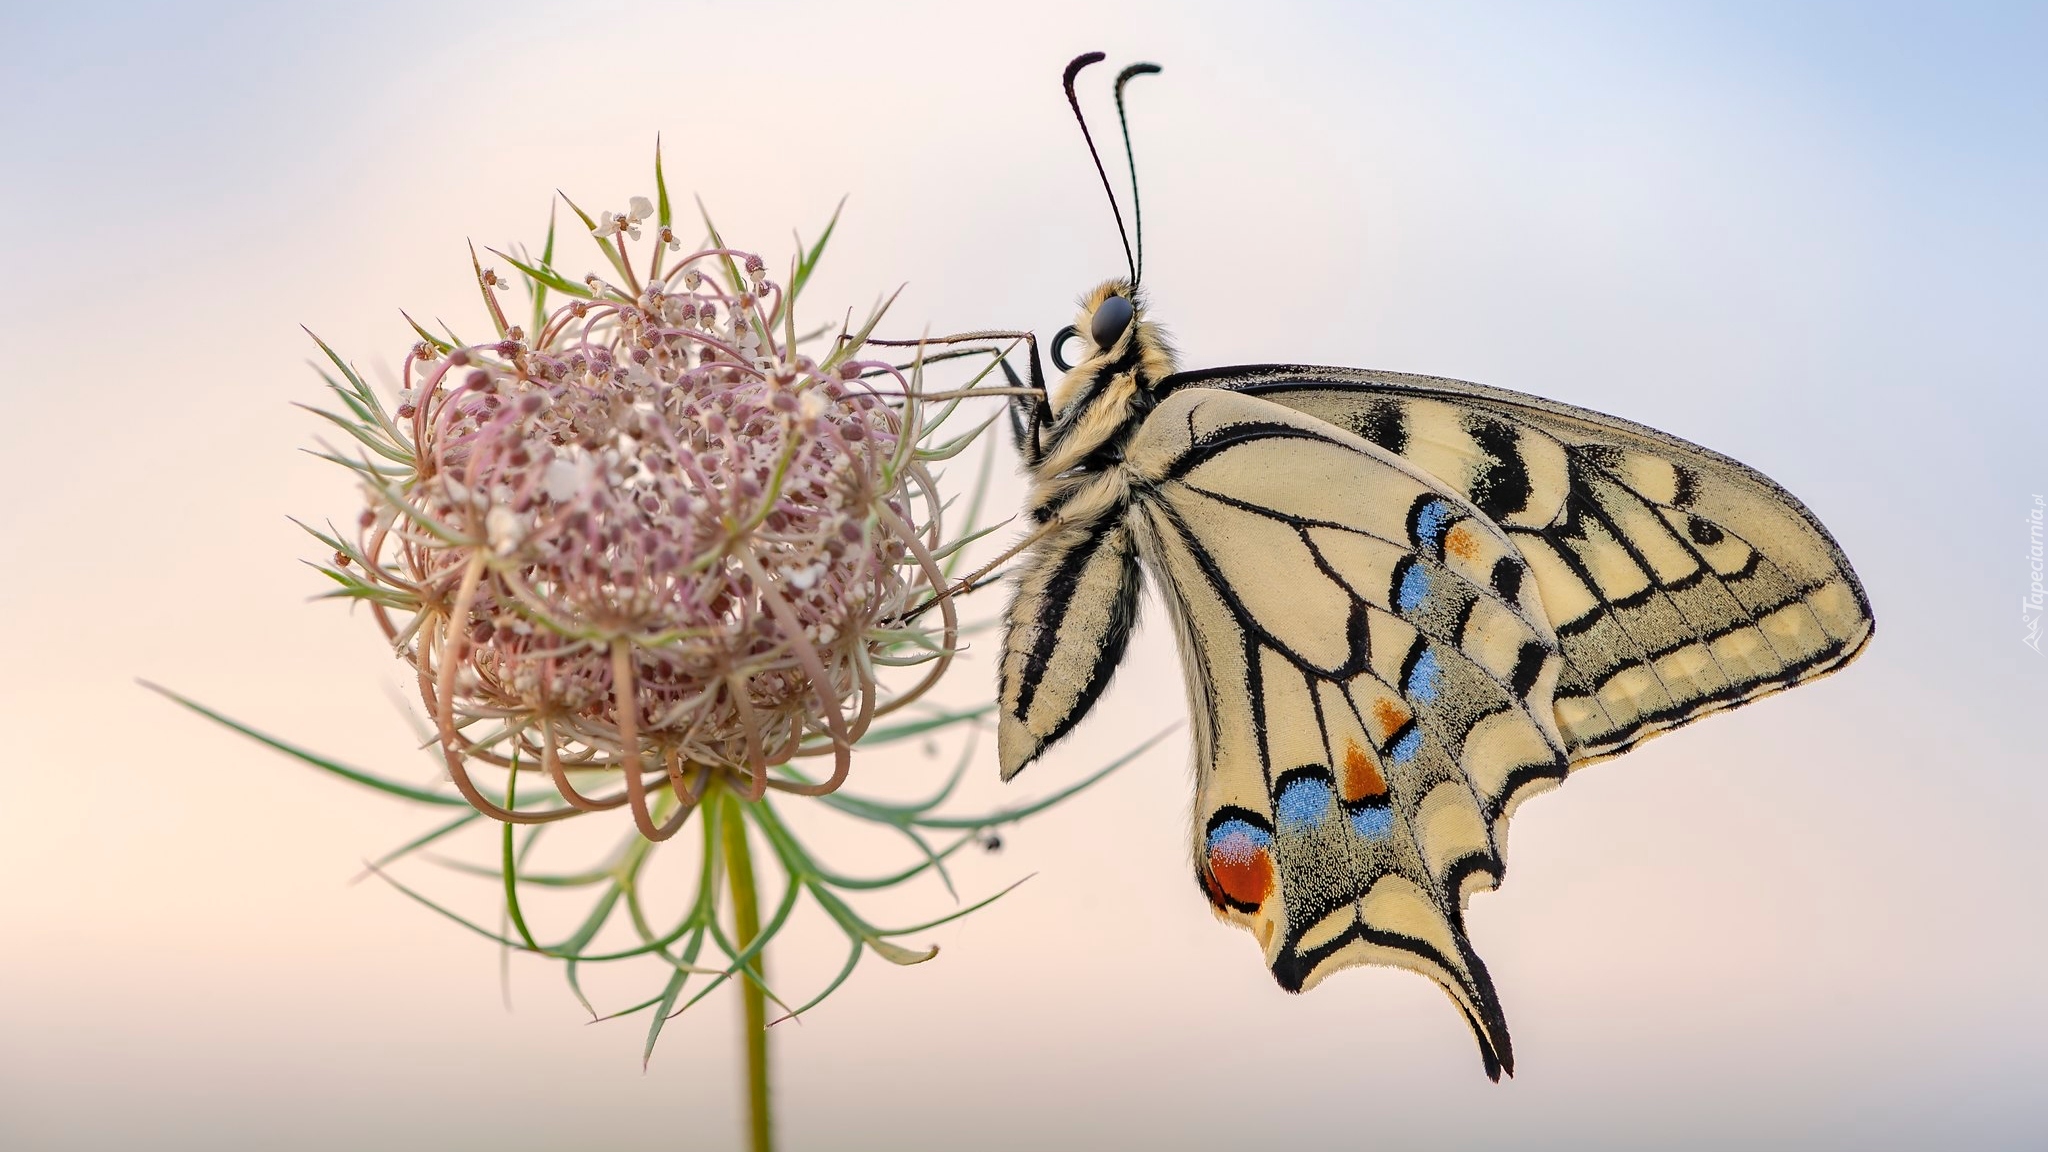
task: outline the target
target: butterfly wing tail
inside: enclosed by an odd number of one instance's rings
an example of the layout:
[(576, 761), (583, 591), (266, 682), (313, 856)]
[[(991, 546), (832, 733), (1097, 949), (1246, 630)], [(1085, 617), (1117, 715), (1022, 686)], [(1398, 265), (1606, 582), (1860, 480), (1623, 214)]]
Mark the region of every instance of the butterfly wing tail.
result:
[[(1306, 991), (1332, 972), (1357, 965), (1374, 964), (1403, 968), (1427, 976), (1446, 992), (1473, 1032), (1487, 1076), (1496, 1081), (1514, 1071), (1512, 1042), (1499, 999), (1487, 969), (1469, 943), (1456, 891), (1436, 892), (1401, 876), (1383, 876), (1361, 897), (1294, 935), (1270, 926), (1259, 935), (1274, 941), (1268, 964), (1277, 983), (1288, 992)], [(1474, 887), (1491, 887), (1490, 879), (1483, 871)]]

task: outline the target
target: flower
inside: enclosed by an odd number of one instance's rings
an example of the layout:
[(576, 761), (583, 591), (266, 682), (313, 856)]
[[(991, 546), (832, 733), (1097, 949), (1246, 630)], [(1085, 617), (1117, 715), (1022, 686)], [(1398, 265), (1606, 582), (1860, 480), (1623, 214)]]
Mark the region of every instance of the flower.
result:
[[(616, 236), (623, 232), (631, 239), (637, 240), (641, 238), (641, 224), (655, 213), (654, 205), (646, 197), (637, 195), (630, 198), (627, 213), (619, 214), (608, 211), (603, 212), (599, 224), (592, 232), (599, 237)], [(681, 244), (677, 240), (671, 247), (679, 249)]]
[[(885, 363), (851, 360), (854, 341), (818, 359), (790, 345), (790, 293), (766, 277), (762, 258), (722, 247), (696, 252), (658, 279), (659, 246), (645, 288), (614, 294), (589, 276), (590, 294), (535, 317), (533, 340), (499, 318), (500, 340), (416, 347), (398, 418), (377, 421), (383, 455), (404, 467), (361, 470), (367, 502), (361, 536), (342, 552), (361, 563), (352, 579), (415, 674), (454, 784), (477, 810), (510, 823), (536, 823), (625, 806), (644, 837), (671, 837), (715, 782), (757, 801), (768, 791), (829, 794), (846, 780), (852, 746), (876, 719), (916, 699), (947, 667), (959, 632), (938, 559), (941, 502), (919, 445), (929, 431), (907, 380)], [(476, 785), (473, 768), (539, 768), (560, 794), (562, 807), (514, 810)], [(875, 669), (906, 662), (930, 665), (921, 682), (884, 698)], [(820, 781), (771, 770), (794, 759), (825, 754), (834, 764)], [(619, 222), (654, 210), (639, 196)], [(936, 605), (931, 626), (906, 623)], [(479, 271), (488, 302), (496, 278)]]
[[(869, 952), (895, 964), (921, 964), (938, 952), (895, 942), (984, 908), (1009, 888), (910, 927), (878, 928), (853, 907), (867, 894), (935, 875), (953, 890), (946, 862), (968, 846), (999, 847), (998, 827), (1017, 824), (1100, 781), (1159, 737), (1048, 798), (969, 815), (946, 810), (993, 706), (905, 713), (948, 667), (962, 631), (947, 571), (972, 539), (989, 471), (949, 537), (933, 469), (971, 445), (993, 420), (941, 441), (936, 434), (1007, 350), (998, 348), (966, 387), (934, 396), (888, 361), (856, 359), (881, 315), (807, 353), (792, 314), (838, 218), (777, 283), (761, 256), (727, 246), (707, 219), (708, 245), (663, 270), (676, 241), (656, 147), (658, 207), (641, 196), (589, 226), (618, 280), (567, 277), (553, 265), (554, 226), (539, 257), (505, 255), (533, 300), (528, 324), (510, 322), (499, 294), (513, 281), (471, 258), (495, 340), (439, 339), (416, 323), (392, 408), (324, 342), (341, 410), (318, 412), (355, 443), (322, 455), (354, 472), (366, 497), (353, 534), (312, 528), (334, 596), (366, 605), (414, 677), (459, 798), (330, 760), (161, 687), (171, 700), (306, 764), (419, 805), (464, 811), (371, 863), (368, 870), (443, 915), (512, 949), (559, 960), (571, 991), (596, 1019), (648, 1012), (647, 1057), (667, 1022), (727, 981), (740, 988), (754, 1146), (768, 1140), (767, 1003), (798, 1017), (831, 996)], [(486, 877), (503, 926), (495, 932), (408, 887), (384, 869), (488, 818), (499, 822), (485, 862), (435, 857), (454, 872)], [(777, 810), (775, 793), (813, 797), (825, 811), (900, 835), (911, 861), (867, 876), (819, 861)], [(786, 1001), (769, 990), (767, 948), (804, 895), (844, 934), (849, 952), (834, 978), (806, 1001)], [(933, 756), (941, 733), (962, 737), (950, 780), (922, 802), (862, 798), (842, 791), (851, 751), (921, 740)], [(601, 858), (566, 873), (527, 858), (557, 820), (623, 807), (633, 820)], [(650, 967), (661, 977), (655, 995), (600, 1017), (577, 973), (615, 964)], [(588, 909), (564, 935), (542, 937), (521, 906), (532, 886), (587, 895)], [(646, 904), (642, 879), (673, 863), (696, 874), (678, 915)], [(762, 919), (756, 857), (784, 881), (774, 914)], [(651, 217), (660, 227), (641, 273), (625, 243)], [(702, 844), (654, 857), (695, 811)], [(521, 774), (544, 773), (562, 804), (538, 807)], [(833, 758), (829, 773), (795, 766), (811, 756)]]

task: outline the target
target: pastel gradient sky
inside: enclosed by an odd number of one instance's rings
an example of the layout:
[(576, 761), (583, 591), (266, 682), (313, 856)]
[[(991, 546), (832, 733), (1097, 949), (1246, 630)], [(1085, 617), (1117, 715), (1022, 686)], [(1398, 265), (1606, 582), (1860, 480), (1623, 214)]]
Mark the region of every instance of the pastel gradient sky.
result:
[[(1086, 48), (1167, 66), (1133, 93), (1153, 301), (1193, 366), (1288, 359), (1429, 372), (1534, 392), (1648, 422), (1755, 464), (1807, 501), (1857, 562), (1880, 621), (1868, 655), (1841, 675), (1657, 741), (1521, 810), (1508, 883), (1469, 914), (1514, 1029), (1520, 1075), (1489, 1085), (1463, 1025), (1427, 981), (1382, 969), (1343, 973), (1302, 998), (1278, 992), (1245, 934), (1214, 924), (1189, 878), (1187, 749), (1181, 736), (958, 872), (967, 894), (1034, 877), (999, 905), (931, 936), (945, 954), (919, 969), (869, 968), (803, 1024), (776, 1029), (788, 1148), (1037, 1149), (1042, 1147), (2007, 1148), (2038, 1146), (2048, 1032), (2041, 832), (2048, 802), (2048, 659), (2020, 644), (2028, 507), (2048, 486), (2043, 362), (2048, 10), (2039, 5), (1041, 3), (1005, 12), (958, 4), (377, 3), (7, 4), (0, 16), (0, 345), (6, 348), (0, 713), (14, 749), (0, 820), (0, 1144), (22, 1149), (727, 1147), (736, 1136), (733, 1004), (718, 997), (675, 1024), (643, 1075), (637, 1023), (591, 1026), (543, 963), (512, 965), (513, 1013), (501, 1005), (496, 951), (376, 884), (348, 885), (361, 860), (429, 825), (430, 817), (286, 762), (137, 688), (148, 677), (354, 762), (429, 781), (400, 704), (404, 679), (366, 621), (323, 603), (293, 516), (346, 519), (355, 504), (344, 475), (313, 458), (308, 324), (371, 371), (397, 363), (410, 341), (397, 309), (480, 328), (463, 242), (538, 241), (555, 187), (596, 209), (648, 192), (651, 142), (663, 133), (672, 188), (700, 193), (730, 237), (779, 261), (850, 197), (816, 301), (855, 308), (903, 282), (903, 329), (1066, 324), (1074, 294), (1121, 267), (1121, 253), (1056, 84), (1062, 63)], [(972, 799), (1044, 793), (1182, 716), (1177, 662), (1156, 613), (1095, 720), (1006, 792), (989, 751)], [(793, 976), (837, 961), (817, 925), (795, 929), (783, 961)], [(922, 757), (855, 765), (870, 791), (930, 778)], [(987, 696), (985, 660), (949, 680), (956, 702)]]

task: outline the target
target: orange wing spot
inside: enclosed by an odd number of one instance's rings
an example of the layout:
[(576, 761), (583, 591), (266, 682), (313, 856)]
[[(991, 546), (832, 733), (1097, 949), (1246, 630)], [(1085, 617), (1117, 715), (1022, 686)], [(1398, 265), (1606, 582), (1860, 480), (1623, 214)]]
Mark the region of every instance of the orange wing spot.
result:
[(1410, 718), (1409, 713), (1391, 700), (1386, 698), (1380, 698), (1373, 703), (1374, 720), (1380, 727), (1379, 740), (1383, 743), (1390, 739)]
[(1342, 799), (1352, 802), (1382, 796), (1387, 792), (1386, 782), (1371, 758), (1357, 743), (1347, 740), (1344, 761), (1344, 775), (1342, 783)]
[(1444, 546), (1447, 552), (1469, 561), (1476, 559), (1479, 551), (1478, 543), (1473, 537), (1467, 524), (1459, 524), (1451, 529), (1444, 539)]
[(1272, 886), (1273, 868), (1269, 854), (1262, 849), (1239, 858), (1211, 859), (1210, 872), (1215, 888), (1230, 900), (1242, 905), (1258, 905), (1264, 902)]

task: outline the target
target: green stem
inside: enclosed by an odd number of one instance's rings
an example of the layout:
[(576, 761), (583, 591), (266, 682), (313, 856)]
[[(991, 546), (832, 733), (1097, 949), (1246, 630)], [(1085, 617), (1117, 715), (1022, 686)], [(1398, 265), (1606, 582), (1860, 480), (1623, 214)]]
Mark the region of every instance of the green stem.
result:
[[(747, 1065), (750, 1149), (754, 1152), (772, 1152), (765, 995), (762, 985), (744, 974), (739, 980), (744, 1007), (743, 1036)], [(733, 898), (736, 948), (744, 953), (760, 933), (760, 915), (749, 846), (739, 797), (726, 795), (721, 804), (727, 867)], [(765, 949), (753, 958), (752, 967), (765, 979)]]

